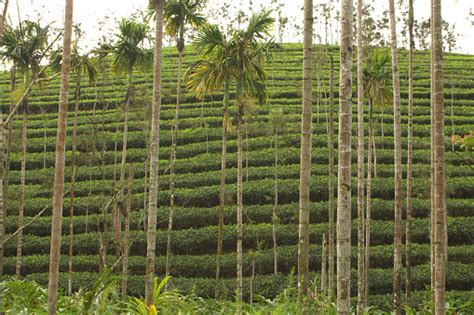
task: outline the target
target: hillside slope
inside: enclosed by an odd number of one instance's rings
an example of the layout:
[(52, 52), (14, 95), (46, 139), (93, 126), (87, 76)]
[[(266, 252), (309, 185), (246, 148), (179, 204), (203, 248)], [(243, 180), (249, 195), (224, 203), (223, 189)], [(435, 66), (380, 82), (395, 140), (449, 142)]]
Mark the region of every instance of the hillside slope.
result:
[[(299, 149), (299, 130), (301, 103), (302, 50), (299, 44), (285, 45), (286, 51), (277, 54), (272, 65), (268, 67), (269, 103), (246, 116), (248, 135), (245, 141), (244, 169), (244, 265), (245, 285), (249, 286), (252, 258), (255, 262), (254, 292), (270, 297), (274, 296), (289, 284), (288, 276), (297, 264)], [(171, 261), (172, 284), (185, 292), (195, 291), (199, 295), (212, 296), (214, 292), (215, 260), (218, 221), (221, 120), (221, 94), (217, 93), (199, 101), (188, 91), (184, 89), (177, 151), (176, 206), (172, 243), (174, 256)], [(122, 104), (126, 91), (124, 76), (107, 69), (99, 75), (97, 87), (84, 84), (78, 122), (79, 155), (74, 216), (74, 288), (90, 283), (98, 269), (98, 259), (100, 231), (104, 221), (110, 226), (110, 214), (101, 212), (113, 194), (115, 177), (118, 185), (119, 164), (114, 172), (114, 160), (120, 161), (120, 152), (114, 156), (114, 147), (121, 149), (123, 122)], [(452, 132), (463, 135), (474, 129), (474, 56), (447, 54), (445, 58), (446, 158), (449, 252), (446, 288), (455, 294), (468, 295), (474, 288), (474, 174), (472, 168), (472, 155), (452, 149), (449, 137)], [(423, 290), (429, 283), (429, 218), (430, 102), (429, 56), (427, 52), (416, 52), (414, 91), (415, 103), (414, 132), (414, 167), (413, 278), (415, 290)], [(370, 284), (371, 293), (378, 295), (388, 294), (392, 291), (391, 274), (393, 247), (393, 121), (391, 108), (384, 108), (384, 113), (376, 112), (377, 175), (373, 183), (373, 212)], [(152, 79), (151, 70), (134, 72), (136, 95), (131, 115), (127, 160), (134, 177), (131, 223), (130, 294), (143, 294), (146, 243), (143, 225), (147, 168), (148, 116)], [(29, 118), (25, 224), (51, 200), (58, 94), (58, 81), (35, 89), (30, 99), (31, 114)], [(327, 62), (320, 73), (321, 101), (317, 97), (317, 79), (314, 80), (314, 111), (313, 166), (311, 192), (311, 246), (310, 268), (315, 274), (321, 270), (321, 238), (327, 227), (327, 125), (326, 121), (329, 71)], [(168, 170), (171, 140), (170, 128), (173, 123), (177, 59), (174, 48), (166, 48), (163, 68), (164, 90), (161, 120), (160, 182), (157, 247), (157, 273), (164, 274), (168, 209)], [(47, 280), (51, 210), (47, 209), (43, 216), (24, 230), (22, 275), (44, 284)], [(223, 276), (228, 296), (233, 295), (235, 270), (235, 212), (236, 144), (232, 135), (228, 146), (227, 203), (225, 214)], [(269, 112), (269, 108), (282, 108), (288, 126), (287, 131), (279, 136), (279, 196), (277, 238), (279, 249), (279, 276), (273, 277), (272, 229), (271, 225), (274, 190), (274, 155)], [(7, 236), (15, 231), (17, 226), (20, 156), (18, 141), (21, 119), (16, 116), (7, 204), (8, 214), (6, 225)], [(402, 108), (404, 163), (406, 158), (407, 91), (406, 52), (401, 51)], [(60, 286), (66, 288), (69, 197), (65, 196)], [(13, 238), (6, 245), (5, 273), (15, 273), (16, 243)], [(0, 78), (3, 113), (9, 110), (9, 77), (4, 73)], [(114, 264), (113, 234), (109, 231), (107, 264)], [(329, 47), (336, 62), (336, 105), (337, 110), (338, 47)], [(68, 137), (66, 181), (70, 178), (71, 141)], [(198, 59), (191, 47), (186, 50), (185, 64)], [(353, 159), (353, 195), (355, 191), (355, 149)], [(353, 222), (353, 246), (356, 243), (356, 218)], [(353, 247), (353, 269), (356, 265), (356, 246)], [(383, 298), (374, 296), (374, 301), (380, 304)], [(72, 110), (68, 122), (72, 131)], [(353, 199), (353, 218), (357, 208)], [(323, 55), (315, 51), (316, 60)]]

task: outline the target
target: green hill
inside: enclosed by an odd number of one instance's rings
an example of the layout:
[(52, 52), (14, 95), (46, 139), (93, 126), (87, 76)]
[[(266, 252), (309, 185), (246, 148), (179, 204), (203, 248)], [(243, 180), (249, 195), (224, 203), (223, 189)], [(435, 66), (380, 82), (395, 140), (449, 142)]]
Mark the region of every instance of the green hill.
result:
[[(286, 51), (278, 53), (268, 71), (269, 103), (246, 116), (248, 136), (245, 140), (244, 171), (244, 252), (244, 265), (245, 285), (249, 286), (252, 258), (255, 262), (254, 292), (271, 298), (289, 285), (288, 276), (297, 264), (299, 159), (299, 129), (301, 105), (302, 50), (300, 44), (285, 45)], [(171, 260), (172, 285), (186, 293), (193, 291), (202, 296), (213, 296), (218, 222), (221, 121), (221, 94), (217, 93), (198, 101), (190, 91), (185, 91), (181, 107), (176, 169), (176, 204), (172, 245), (174, 255)], [(94, 86), (83, 84), (78, 122), (79, 150), (77, 181), (75, 191), (73, 288), (90, 283), (98, 270), (100, 230), (105, 220), (110, 227), (110, 213), (103, 215), (102, 210), (113, 194), (115, 177), (119, 178), (119, 163), (114, 172), (114, 160), (120, 161), (120, 152), (114, 156), (114, 147), (121, 149), (123, 122), (122, 104), (126, 92), (125, 77), (107, 68)], [(451, 147), (450, 133), (463, 135), (474, 129), (474, 56), (446, 54), (445, 59), (446, 158), (449, 255), (446, 285), (452, 295), (468, 296), (474, 289), (474, 189), (473, 155)], [(370, 287), (374, 303), (382, 304), (391, 300), (387, 295), (392, 291), (393, 239), (393, 121), (391, 108), (385, 108), (384, 113), (376, 112), (377, 175), (373, 183), (373, 211)], [(413, 281), (415, 290), (423, 290), (430, 282), (428, 225), (429, 221), (430, 105), (429, 52), (416, 52), (414, 91), (414, 164)], [(127, 160), (129, 169), (134, 173), (131, 224), (130, 274), (129, 289), (131, 294), (143, 294), (145, 265), (146, 241), (143, 226), (146, 179), (147, 174), (148, 110), (151, 101), (152, 79), (150, 71), (135, 71), (136, 96), (131, 115)], [(51, 201), (59, 82), (53, 82), (34, 90), (29, 103), (31, 111), (28, 124), (28, 154), (27, 158), (25, 224)], [(310, 268), (316, 277), (321, 268), (321, 238), (327, 227), (327, 197), (328, 158), (326, 118), (329, 86), (329, 70), (327, 62), (320, 71), (321, 101), (317, 99), (317, 79), (314, 80), (313, 165), (311, 192), (311, 246)], [(164, 275), (168, 210), (168, 170), (175, 102), (174, 98), (177, 66), (177, 55), (174, 48), (166, 48), (163, 69), (163, 105), (161, 110), (160, 167), (160, 182), (157, 247), (157, 273)], [(24, 230), (22, 275), (45, 285), (47, 281), (51, 210), (49, 208), (41, 217)], [(235, 137), (231, 136), (229, 143), (227, 184), (228, 206), (225, 210), (223, 281), (229, 296), (234, 295), (235, 257), (235, 208), (236, 148)], [(289, 130), (279, 136), (279, 196), (277, 238), (279, 249), (279, 275), (273, 277), (272, 224), (274, 156), (269, 125), (269, 108), (282, 108)], [(14, 134), (7, 204), (8, 214), (6, 225), (7, 236), (15, 231), (18, 223), (20, 151), (17, 144), (22, 119), (18, 115), (13, 123)], [(407, 90), (406, 51), (400, 52), (404, 162), (406, 158)], [(64, 210), (60, 287), (66, 289), (69, 197), (65, 197)], [(5, 245), (5, 273), (15, 274), (16, 243), (13, 238)], [(0, 100), (5, 114), (9, 105), (9, 76), (3, 73), (0, 83), (4, 92)], [(356, 267), (357, 221), (354, 217), (352, 238), (353, 250), (353, 267)], [(114, 264), (113, 234), (109, 231), (107, 264)], [(68, 137), (66, 181), (70, 180), (71, 141)], [(336, 62), (336, 110), (337, 106), (338, 47), (329, 47)], [(186, 52), (185, 63), (189, 64), (198, 59), (191, 47)], [(353, 162), (353, 193), (355, 197), (355, 166)], [(72, 130), (72, 101), (68, 124)], [(355, 270), (351, 288), (356, 294)], [(353, 218), (357, 206), (353, 198)], [(324, 54), (315, 52), (316, 60)], [(419, 291), (416, 295), (418, 300), (423, 296)], [(70, 93), (73, 100), (74, 83)]]

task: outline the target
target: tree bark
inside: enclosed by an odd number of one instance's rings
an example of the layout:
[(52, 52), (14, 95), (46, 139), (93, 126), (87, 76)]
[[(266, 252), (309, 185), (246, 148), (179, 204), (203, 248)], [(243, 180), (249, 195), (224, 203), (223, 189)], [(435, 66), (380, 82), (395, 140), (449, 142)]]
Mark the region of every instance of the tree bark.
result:
[(340, 68), (339, 108), (338, 159), (338, 193), (337, 222), (337, 306), (338, 314), (350, 314), (350, 282), (351, 260), (351, 164), (352, 112), (352, 22), (353, 4), (352, 0), (342, 0), (341, 5), (341, 23)]
[(374, 138), (373, 117), (373, 105), (369, 99), (369, 114), (368, 133), (369, 137), (368, 142), (368, 147), (367, 178), (367, 184), (366, 191), (367, 189), (366, 200), (366, 218), (365, 227), (366, 225), (365, 234), (365, 262), (364, 269), (365, 267), (364, 276), (364, 299), (367, 303), (369, 295), (369, 276), (370, 254), (371, 232), (371, 224), (372, 186), (373, 162), (374, 157), (373, 154), (373, 143), (375, 142)]
[(408, 115), (407, 155), (407, 185), (406, 208), (406, 289), (405, 287), (406, 295), (406, 301), (407, 305), (411, 305), (411, 257), (411, 234), (412, 212), (412, 205), (411, 200), (413, 192), (413, 114), (413, 75), (414, 43), (413, 26), (414, 28), (414, 17), (413, 0), (409, 0), (408, 26), (409, 36), (408, 67)]
[(311, 169), (312, 133), (312, 52), (313, 18), (313, 0), (304, 0), (304, 31), (303, 54), (303, 96), (301, 130), (300, 174), (299, 193), (299, 229), (298, 252), (298, 297), (300, 304), (309, 293), (309, 228), (310, 185)]
[(329, 290), (333, 295), (335, 292), (335, 221), (335, 209), (334, 186), (335, 179), (334, 170), (334, 93), (334, 65), (333, 58), (331, 55), (330, 60), (330, 80), (328, 118), (328, 153), (329, 163), (328, 186), (328, 191), (329, 195), (328, 202), (328, 216), (329, 226), (328, 249), (328, 269), (329, 267), (328, 276), (328, 286)]
[(396, 24), (394, 0), (389, 0), (390, 34), (392, 61), (393, 106), (394, 108), (394, 181), (395, 189), (394, 202), (395, 206), (394, 211), (394, 259), (393, 282), (393, 289), (395, 314), (401, 314), (401, 281), (402, 259), (402, 184), (402, 163), (401, 140), (401, 115), (400, 92), (400, 83), (398, 58), (397, 41)]
[(277, 208), (278, 206), (278, 165), (279, 161), (278, 154), (278, 133), (275, 129), (274, 140), (274, 203), (272, 211), (272, 237), (273, 245), (274, 267), (274, 275), (276, 276), (278, 272), (278, 258), (277, 237), (276, 230), (278, 222)]
[(327, 291), (327, 271), (328, 251), (328, 234), (324, 232), (322, 240), (322, 245), (321, 266), (321, 292), (324, 296), (325, 295)]
[(164, 0), (155, 0), (156, 15), (155, 28), (155, 41), (154, 64), (153, 69), (154, 73), (151, 134), (150, 149), (150, 171), (149, 194), (148, 210), (147, 231), (147, 251), (146, 264), (145, 287), (145, 303), (149, 305), (153, 304), (154, 282), (156, 254), (156, 235), (157, 213), (158, 178), (159, 144), (159, 135), (161, 99), (162, 59), (163, 29), (163, 14)]
[[(170, 206), (168, 222), (167, 240), (165, 268), (165, 272), (166, 276), (170, 276), (170, 259), (172, 254), (171, 233), (173, 226), (173, 222), (175, 199), (175, 178), (176, 158), (177, 140), (179, 125), (179, 121), (181, 85), (182, 67), (183, 51), (179, 49), (178, 67), (178, 71), (176, 104), (174, 120), (174, 125), (171, 132), (172, 136), (171, 135), (172, 142), (171, 147), (170, 170), (169, 182), (170, 198)], [(168, 287), (168, 281), (165, 286)]]
[(242, 313), (243, 266), (243, 251), (242, 247), (243, 231), (243, 160), (242, 156), (243, 146), (243, 113), (244, 109), (243, 91), (243, 84), (242, 79), (238, 79), (237, 82), (236, 94), (238, 110), (237, 115), (237, 208), (236, 231), (237, 237), (236, 256), (237, 266), (236, 270), (237, 276), (237, 286), (236, 290), (237, 300), (237, 315)]
[(128, 272), (129, 252), (130, 240), (129, 242), (130, 236), (130, 218), (132, 207), (133, 180), (133, 175), (131, 172), (129, 175), (129, 180), (127, 194), (127, 201), (126, 210), (127, 214), (125, 217), (124, 228), (123, 247), (122, 276), (121, 293), (123, 297), (127, 296), (128, 282)]
[(364, 190), (365, 172), (364, 168), (365, 164), (364, 126), (364, 96), (363, 73), (363, 49), (362, 28), (363, 0), (358, 0), (357, 5), (357, 101), (358, 104), (357, 117), (357, 197), (358, 229), (358, 244), (357, 287), (357, 314), (363, 314), (366, 302), (364, 289), (365, 287), (364, 278), (365, 266), (365, 256), (364, 252), (365, 240)]
[(50, 256), (49, 271), (48, 298), (48, 314), (56, 314), (58, 277), (59, 275), (59, 268), (61, 237), (61, 232), (63, 203), (65, 157), (68, 101), (69, 91), (70, 64), (71, 62), (71, 45), (73, 14), (73, 0), (66, 0), (65, 17), (63, 44), (63, 53), (61, 69), (61, 76), (57, 133), (55, 170), (52, 218)]
[(218, 239), (217, 246), (216, 269), (215, 300), (217, 300), (220, 295), (220, 284), (219, 282), (221, 270), (221, 266), (223, 243), (224, 231), (223, 233), (224, 223), (224, 214), (226, 193), (225, 188), (226, 169), (227, 153), (227, 135), (228, 112), (230, 89), (230, 83), (227, 79), (224, 89), (223, 108), (222, 133), (222, 141), (221, 148), (222, 146), (221, 159), (220, 190), (219, 197), (220, 205), (219, 203), (218, 224)]
[(444, 158), (444, 103), (443, 80), (443, 69), (442, 34), (441, 27), (442, 23), (441, 12), (441, 0), (432, 0), (432, 24), (431, 39), (432, 43), (431, 60), (433, 72), (431, 77), (433, 90), (433, 121), (434, 125), (433, 144), (432, 148), (434, 161), (434, 202), (433, 206), (434, 222), (434, 260), (435, 266), (434, 283), (435, 299), (434, 310), (436, 315), (445, 313), (445, 297), (446, 251), (447, 244), (446, 229), (446, 211), (445, 190), (446, 186), (445, 181)]
[(72, 264), (73, 256), (73, 224), (75, 197), (75, 187), (77, 172), (76, 160), (77, 142), (77, 120), (80, 100), (81, 82), (81, 69), (77, 69), (76, 78), (75, 97), (75, 101), (73, 121), (72, 147), (71, 168), (71, 182), (70, 195), (69, 228), (68, 251), (68, 295), (71, 296), (72, 294), (72, 284), (73, 262)]

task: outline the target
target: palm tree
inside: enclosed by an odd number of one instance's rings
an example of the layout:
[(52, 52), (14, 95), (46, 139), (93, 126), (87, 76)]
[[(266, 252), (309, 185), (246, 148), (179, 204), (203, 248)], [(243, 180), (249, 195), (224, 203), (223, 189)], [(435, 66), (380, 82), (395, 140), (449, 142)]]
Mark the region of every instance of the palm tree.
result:
[(365, 176), (364, 171), (365, 161), (364, 130), (364, 97), (363, 74), (363, 40), (362, 36), (363, 10), (363, 0), (358, 0), (357, 5), (357, 90), (358, 107), (357, 116), (357, 196), (358, 230), (358, 257), (357, 274), (358, 280), (357, 285), (358, 287), (357, 312), (362, 315), (366, 301), (364, 300), (365, 294), (365, 279), (364, 275), (365, 269), (364, 240), (365, 239), (364, 200), (364, 184)]
[(413, 189), (413, 164), (412, 160), (413, 154), (413, 78), (414, 41), (414, 36), (413, 32), (414, 24), (414, 15), (413, 0), (409, 0), (408, 23), (409, 42), (408, 61), (408, 109), (407, 159), (407, 184), (406, 207), (406, 287), (406, 301), (408, 305), (411, 305), (411, 240), (412, 205), (411, 200)]
[[(152, 55), (148, 49), (143, 48), (143, 45), (148, 38), (148, 26), (144, 23), (137, 22), (133, 19), (129, 19), (123, 18), (119, 24), (119, 32), (117, 35), (117, 42), (110, 46), (108, 51), (113, 57), (113, 66), (117, 72), (125, 72), (127, 76), (127, 92), (125, 96), (124, 109), (124, 123), (120, 171), (119, 202), (124, 204), (124, 195), (125, 185), (128, 135), (129, 108), (133, 100), (134, 89), (133, 86), (133, 70), (138, 66), (145, 69), (151, 65), (152, 59)], [(115, 238), (116, 254), (120, 256), (123, 250), (121, 244), (121, 227), (118, 208), (116, 205), (113, 210)]]
[(401, 115), (400, 92), (400, 82), (398, 58), (396, 25), (394, 0), (389, 0), (390, 35), (390, 41), (392, 60), (392, 75), (394, 122), (394, 175), (395, 189), (394, 202), (395, 206), (394, 213), (394, 258), (393, 285), (395, 309), (395, 314), (401, 314), (401, 280), (402, 258), (402, 170), (401, 134)]
[(339, 106), (338, 159), (338, 188), (337, 227), (337, 307), (339, 314), (350, 314), (350, 283), (351, 235), (351, 152), (352, 116), (352, 23), (353, 4), (352, 0), (342, 0), (341, 15), (341, 29), (340, 62), (341, 68), (340, 73)]
[(49, 269), (48, 298), (48, 314), (56, 314), (58, 277), (59, 273), (60, 247), (61, 243), (61, 230), (63, 203), (65, 156), (68, 100), (69, 94), (69, 84), (71, 60), (71, 50), (73, 14), (73, 0), (66, 0), (65, 17), (63, 44), (63, 52), (61, 72), (60, 94), (58, 120), (58, 127), (56, 145), (56, 154), (52, 219), (50, 256)]
[(174, 194), (175, 190), (175, 178), (176, 152), (179, 123), (180, 98), (181, 94), (181, 88), (182, 66), (183, 54), (185, 46), (185, 35), (188, 26), (194, 28), (198, 28), (204, 25), (205, 19), (203, 15), (199, 12), (204, 4), (203, 0), (175, 0), (170, 1), (166, 4), (164, 14), (165, 25), (165, 30), (168, 35), (175, 38), (178, 52), (178, 68), (176, 92), (176, 106), (174, 120), (174, 126), (172, 127), (170, 167), (169, 185), (170, 191), (170, 208), (168, 225), (166, 261), (165, 271), (166, 275), (170, 274), (171, 238), (171, 232), (173, 224), (173, 218), (175, 198)]
[(266, 101), (266, 87), (264, 83), (266, 76), (263, 66), (270, 56), (271, 50), (275, 48), (274, 42), (266, 39), (275, 20), (270, 17), (270, 11), (263, 11), (253, 15), (249, 20), (247, 28), (233, 31), (228, 41), (216, 25), (206, 26), (200, 33), (195, 44), (200, 47), (203, 54), (207, 59), (195, 64), (191, 70), (190, 84), (196, 88), (201, 89), (208, 87), (221, 87), (225, 78), (227, 82), (231, 80), (236, 82), (236, 97), (237, 113), (236, 117), (237, 145), (237, 300), (240, 313), (241, 309), (243, 276), (242, 263), (242, 243), (243, 205), (242, 194), (243, 190), (242, 181), (243, 118), (244, 109), (249, 98), (256, 98), (260, 104)]
[(195, 44), (204, 58), (191, 66), (187, 71), (188, 83), (188, 87), (195, 92), (197, 96), (202, 98), (204, 93), (211, 93), (217, 90), (223, 90), (222, 141), (220, 185), (220, 201), (218, 217), (218, 233), (216, 263), (216, 272), (215, 299), (219, 297), (220, 291), (219, 281), (220, 277), (223, 241), (224, 211), (226, 198), (225, 191), (226, 163), (227, 159), (227, 134), (232, 130), (228, 110), (230, 98), (230, 84), (231, 78), (230, 74), (231, 68), (226, 59), (229, 44), (225, 36), (217, 25), (207, 25), (201, 29)]
[(311, 107), (312, 101), (312, 49), (313, 27), (313, 0), (305, 0), (304, 5), (304, 31), (303, 54), (303, 102), (302, 115), (301, 138), (300, 169), (299, 208), (299, 230), (298, 253), (298, 298), (301, 303), (303, 298), (308, 295), (309, 279), (309, 216), (310, 194), (311, 161), (312, 139), (312, 111)]
[[(4, 131), (3, 119), (0, 123), (0, 135), (1, 139), (0, 144), (0, 277), (3, 273), (4, 244), (3, 243), (5, 232), (5, 226), (4, 224), (6, 216), (6, 212), (4, 200), (4, 183), (5, 177), (4, 160), (3, 137), (3, 129)], [(2, 37), (4, 32), (5, 22), (8, 10), (9, 0), (5, 1), (3, 13), (0, 17), (0, 38)]]
[[(73, 246), (73, 222), (75, 203), (75, 184), (78, 171), (77, 162), (77, 121), (79, 108), (81, 97), (82, 76), (85, 75), (88, 77), (90, 83), (94, 83), (97, 76), (97, 68), (88, 54), (81, 54), (78, 48), (77, 42), (72, 44), (71, 59), (71, 72), (75, 73), (76, 77), (75, 83), (73, 123), (72, 140), (71, 165), (71, 186), (69, 192), (70, 198), (69, 221), (68, 260), (68, 294), (72, 295), (72, 268)], [(53, 70), (60, 72), (62, 56), (62, 51), (57, 51), (52, 53), (51, 58), (53, 61)]]
[(447, 249), (446, 204), (445, 197), (446, 191), (444, 163), (444, 107), (443, 78), (443, 64), (442, 60), (443, 56), (442, 45), (443, 44), (441, 26), (442, 28), (441, 4), (441, 0), (431, 0), (432, 9), (431, 42), (432, 43), (431, 58), (432, 71), (431, 76), (433, 99), (433, 115), (432, 119), (433, 127), (433, 137), (432, 148), (434, 164), (434, 173), (433, 198), (432, 211), (434, 218), (434, 254), (434, 288), (435, 303), (434, 308), (435, 314), (445, 314), (445, 281), (447, 254), (446, 256)]
[[(16, 29), (9, 27), (5, 30), (3, 35), (0, 40), (0, 47), (2, 47), (0, 54), (4, 60), (12, 62), (24, 75), (24, 86), (30, 84), (30, 75), (33, 79), (33, 83), (39, 72), (40, 63), (44, 56), (48, 47), (48, 39), (49, 25), (44, 27), (37, 22), (25, 21)], [(17, 248), (16, 275), (20, 277), (21, 273), (22, 241), (23, 237), (22, 231), (24, 211), (25, 182), (26, 172), (27, 138), (28, 104), (28, 99), (29, 89), (24, 94), (22, 106), (21, 149), (20, 186), (19, 196), (20, 201), (18, 217), (18, 227), (20, 231), (17, 235)]]
[(369, 121), (368, 126), (368, 146), (367, 179), (366, 192), (367, 190), (366, 200), (365, 229), (365, 238), (364, 279), (364, 300), (367, 301), (369, 293), (368, 282), (368, 277), (370, 261), (370, 241), (371, 227), (372, 183), (372, 175), (374, 171), (373, 163), (375, 157), (373, 151), (375, 148), (375, 140), (373, 122), (373, 115), (374, 107), (382, 107), (391, 101), (392, 95), (390, 84), (391, 82), (391, 73), (388, 66), (390, 61), (389, 55), (377, 52), (375, 49), (366, 61), (363, 73), (363, 80), (365, 96), (368, 100)]
[(155, 44), (153, 74), (154, 78), (153, 83), (153, 94), (150, 141), (150, 170), (149, 193), (147, 229), (147, 248), (146, 263), (145, 286), (145, 303), (149, 305), (153, 304), (155, 267), (156, 253), (156, 235), (157, 213), (158, 177), (159, 145), (159, 138), (161, 98), (162, 62), (163, 28), (163, 22), (164, 0), (150, 0), (154, 5), (156, 14), (155, 19)]

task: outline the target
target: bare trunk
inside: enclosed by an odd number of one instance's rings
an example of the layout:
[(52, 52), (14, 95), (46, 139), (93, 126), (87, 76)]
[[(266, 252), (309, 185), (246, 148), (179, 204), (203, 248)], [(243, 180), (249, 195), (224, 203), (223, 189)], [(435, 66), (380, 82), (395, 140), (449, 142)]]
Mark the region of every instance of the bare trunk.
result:
[(305, 0), (304, 5), (304, 30), (303, 63), (303, 102), (301, 128), (300, 171), (299, 200), (299, 229), (298, 252), (298, 297), (300, 304), (308, 296), (309, 292), (309, 219), (310, 193), (311, 161), (312, 139), (312, 51), (313, 17), (313, 0)]
[(340, 73), (339, 103), (340, 105), (339, 113), (338, 154), (338, 186), (337, 229), (337, 306), (338, 314), (350, 314), (350, 282), (351, 260), (351, 164), (352, 112), (352, 22), (353, 4), (352, 0), (342, 0), (341, 5), (341, 20)]
[(445, 189), (444, 150), (444, 104), (443, 81), (443, 68), (442, 35), (441, 26), (442, 22), (441, 13), (441, 0), (432, 0), (432, 28), (431, 37), (432, 41), (431, 60), (432, 67), (433, 109), (433, 142), (432, 153), (433, 151), (434, 185), (433, 203), (434, 229), (434, 288), (435, 294), (434, 314), (445, 314), (445, 297), (446, 251), (447, 244), (446, 229), (446, 212)]
[(328, 235), (329, 234), (325, 233), (323, 234), (322, 245), (321, 266), (321, 292), (324, 296), (325, 295), (327, 290), (327, 270), (328, 250)]
[(390, 30), (391, 35), (390, 38), (391, 43), (392, 65), (393, 98), (394, 116), (394, 181), (395, 189), (394, 202), (395, 206), (394, 211), (394, 259), (393, 282), (393, 289), (395, 314), (401, 314), (401, 281), (402, 259), (402, 189), (401, 185), (402, 179), (402, 163), (401, 140), (401, 116), (400, 93), (400, 85), (396, 28), (395, 9), (394, 0), (389, 0)]
[(278, 272), (278, 258), (277, 237), (276, 230), (278, 222), (277, 208), (278, 206), (278, 134), (275, 130), (274, 141), (274, 203), (272, 213), (272, 235), (273, 245), (274, 267), (274, 275), (276, 276)]
[(71, 181), (70, 196), (69, 227), (68, 250), (68, 295), (71, 296), (72, 294), (72, 284), (73, 262), (72, 264), (73, 256), (73, 223), (75, 200), (75, 185), (77, 173), (76, 159), (77, 143), (77, 121), (79, 105), (80, 102), (81, 70), (77, 69), (76, 79), (75, 96), (75, 103), (73, 121), (72, 147), (71, 170)]
[(149, 195), (148, 209), (147, 232), (147, 249), (146, 264), (145, 287), (145, 303), (149, 305), (153, 304), (154, 282), (156, 254), (156, 235), (157, 213), (158, 178), (159, 144), (159, 135), (161, 99), (162, 57), (163, 31), (163, 12), (164, 0), (156, 0), (155, 42), (154, 63), (154, 71), (152, 115), (150, 150), (150, 172)]
[(238, 308), (236, 313), (241, 314), (242, 310), (242, 299), (243, 291), (242, 293), (243, 281), (243, 251), (242, 247), (243, 229), (243, 164), (242, 154), (243, 148), (243, 101), (243, 82), (240, 78), (237, 83), (237, 90), (236, 94), (238, 110), (237, 117), (237, 212), (237, 216), (236, 223), (237, 221), (236, 232), (237, 236), (236, 257), (237, 265), (236, 269), (237, 277), (237, 286), (236, 291)]
[(366, 189), (367, 191), (366, 202), (365, 243), (365, 262), (364, 269), (365, 267), (364, 276), (364, 299), (367, 303), (369, 295), (369, 276), (370, 254), (371, 232), (371, 208), (372, 202), (371, 198), (372, 194), (372, 185), (373, 163), (373, 146), (370, 144), (374, 143), (373, 116), (373, 105), (369, 99), (369, 116), (368, 133), (369, 137), (368, 142), (369, 143), (368, 148), (367, 176), (367, 185)]
[(73, 14), (73, 0), (66, 0), (62, 63), (58, 118), (58, 126), (56, 146), (55, 176), (54, 181), (54, 190), (52, 216), (51, 241), (49, 271), (48, 298), (48, 315), (56, 314), (57, 296), (57, 291), (59, 271), (60, 252), (63, 203), (65, 156), (65, 152), (69, 87), (70, 68), (71, 58), (71, 45)]
[(222, 141), (221, 148), (222, 146), (221, 159), (220, 190), (219, 196), (220, 200), (218, 217), (218, 237), (217, 246), (216, 269), (215, 299), (217, 300), (220, 295), (220, 280), (221, 266), (223, 243), (224, 214), (226, 193), (225, 188), (226, 169), (227, 153), (227, 138), (228, 111), (229, 101), (230, 87), (230, 83), (227, 79), (224, 89), (223, 108), (222, 133)]
[(413, 191), (413, 163), (412, 161), (413, 153), (413, 76), (414, 41), (413, 30), (414, 23), (413, 0), (409, 0), (409, 15), (408, 20), (409, 38), (408, 67), (408, 82), (409, 86), (408, 97), (408, 136), (407, 143), (408, 141), (407, 154), (407, 185), (406, 208), (406, 290), (406, 301), (407, 305), (411, 305), (411, 258), (411, 234), (412, 212), (412, 208), (411, 199)]
[[(171, 233), (173, 226), (173, 222), (175, 199), (175, 176), (176, 158), (177, 140), (179, 125), (180, 97), (181, 87), (180, 89), (181, 81), (182, 63), (183, 53), (181, 49), (179, 52), (178, 69), (177, 92), (175, 114), (174, 121), (174, 125), (171, 132), (172, 136), (171, 152), (170, 165), (169, 188), (170, 192), (170, 208), (168, 221), (167, 242), (166, 257), (165, 268), (165, 272), (166, 276), (170, 276), (170, 259), (172, 254)], [(166, 288), (168, 288), (168, 281), (166, 284)]]
[(365, 285), (364, 281), (365, 261), (364, 248), (365, 244), (364, 239), (365, 239), (364, 200), (364, 186), (365, 175), (364, 166), (365, 162), (364, 157), (365, 153), (364, 136), (364, 97), (363, 74), (363, 53), (362, 40), (363, 0), (358, 0), (357, 9), (357, 93), (358, 105), (357, 124), (358, 128), (357, 135), (357, 202), (358, 224), (358, 245), (357, 286), (357, 314), (363, 314), (366, 304), (364, 291)]
[(122, 277), (121, 292), (123, 297), (127, 296), (128, 282), (128, 269), (130, 238), (130, 218), (132, 207), (133, 178), (133, 174), (131, 172), (129, 175), (129, 180), (127, 194), (127, 198), (126, 213), (124, 225), (123, 250), (122, 248), (123, 253), (122, 270)]
[(328, 153), (329, 162), (328, 191), (329, 195), (328, 202), (328, 218), (329, 224), (328, 253), (329, 257), (328, 262), (328, 287), (331, 294), (335, 294), (335, 216), (335, 209), (334, 186), (335, 179), (334, 170), (334, 97), (334, 63), (331, 55), (330, 64), (330, 89), (329, 93), (328, 126)]

